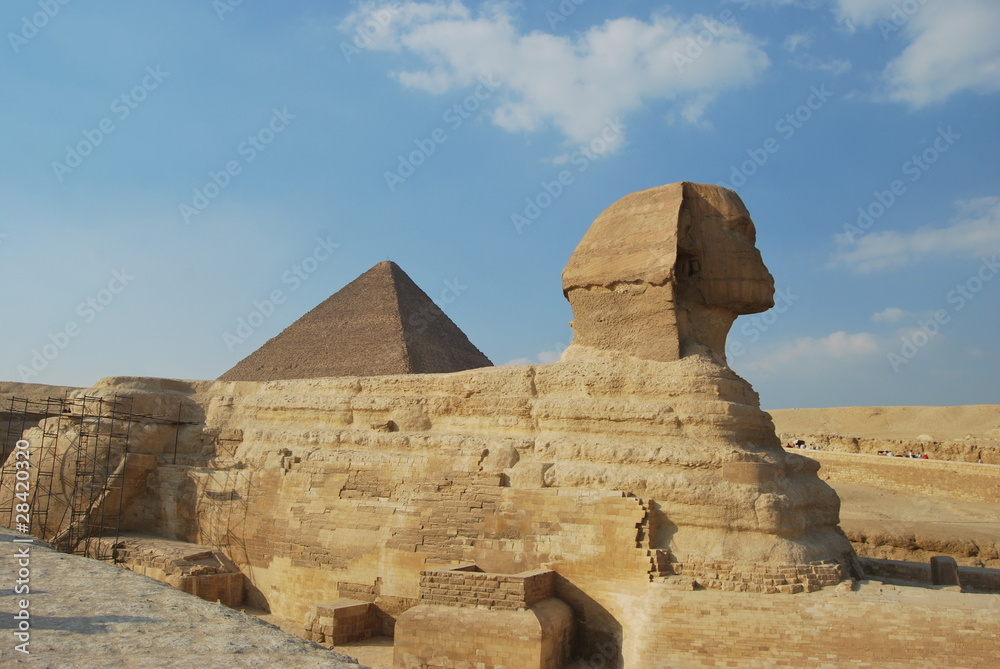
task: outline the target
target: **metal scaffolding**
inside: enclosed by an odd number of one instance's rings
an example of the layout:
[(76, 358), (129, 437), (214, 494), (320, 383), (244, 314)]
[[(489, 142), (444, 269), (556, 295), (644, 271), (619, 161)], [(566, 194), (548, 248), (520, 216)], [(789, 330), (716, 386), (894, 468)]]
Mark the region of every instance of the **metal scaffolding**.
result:
[[(94, 537), (114, 534), (117, 543), (124, 498), (126, 466), (133, 423), (138, 419), (156, 419), (133, 413), (133, 398), (116, 394), (112, 399), (90, 396), (36, 400), (12, 397), (5, 417), (7, 424), (2, 445), (3, 467), (0, 472), (0, 523), (32, 534), (66, 552), (85, 555), (90, 553)], [(9, 457), (21, 439), (28, 440), (29, 467), (18, 469), (15, 458)], [(112, 552), (96, 557), (116, 561), (117, 556)], [(27, 479), (18, 475), (24, 468), (31, 473)], [(21, 513), (26, 504), (30, 514)]]
[(203, 470), (207, 476), (202, 480), (203, 489), (198, 501), (198, 515), (204, 519), (199, 542), (212, 546), (242, 566), (249, 576), (253, 579), (253, 569), (245, 537), (250, 506), (256, 497), (252, 468), (248, 468), (244, 463), (235, 463), (228, 466)]

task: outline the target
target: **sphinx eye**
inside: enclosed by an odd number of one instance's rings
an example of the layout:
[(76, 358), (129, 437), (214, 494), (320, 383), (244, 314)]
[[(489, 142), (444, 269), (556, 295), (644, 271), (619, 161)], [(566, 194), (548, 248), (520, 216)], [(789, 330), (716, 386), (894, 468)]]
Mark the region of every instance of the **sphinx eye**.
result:
[(697, 257), (689, 255), (683, 255), (678, 260), (678, 267), (681, 278), (692, 278), (698, 276), (700, 273), (700, 262)]
[(756, 233), (755, 228), (752, 222), (749, 218), (741, 218), (741, 231), (751, 243), (756, 243)]

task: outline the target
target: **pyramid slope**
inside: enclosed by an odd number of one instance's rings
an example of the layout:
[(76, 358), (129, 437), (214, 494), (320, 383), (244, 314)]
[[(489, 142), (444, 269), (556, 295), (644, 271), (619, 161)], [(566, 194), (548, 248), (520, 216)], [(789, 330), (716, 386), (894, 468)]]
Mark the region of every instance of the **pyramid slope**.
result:
[(468, 339), (465, 335), (395, 263), (385, 261), (376, 265), (316, 307), (219, 377), (220, 381), (261, 381), (338, 376), (368, 376), (415, 373), (435, 373), (459, 371), (493, 364)]
[(393, 272), (398, 274), (396, 283), (404, 338), (412, 373), (444, 373), (493, 365), (488, 358), (475, 347), (453, 321), (397, 266), (392, 264)]

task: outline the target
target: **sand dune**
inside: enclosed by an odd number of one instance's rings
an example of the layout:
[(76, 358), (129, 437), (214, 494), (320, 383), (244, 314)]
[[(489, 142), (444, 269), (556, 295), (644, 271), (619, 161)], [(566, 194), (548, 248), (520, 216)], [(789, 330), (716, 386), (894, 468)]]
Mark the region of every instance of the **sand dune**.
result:
[[(995, 467), (978, 468), (953, 464), (954, 472), (932, 470), (922, 479), (919, 474), (928, 466), (914, 461), (857, 456), (853, 472), (849, 461), (831, 451), (871, 455), (881, 451), (926, 453), (935, 461), (942, 460), (1000, 465), (1000, 405), (976, 405), (944, 407), (901, 406), (897, 407), (850, 407), (815, 409), (770, 410), (778, 434), (785, 443), (800, 438), (824, 451), (812, 455), (823, 464), (819, 475), (835, 488), (842, 500), (841, 525), (861, 556), (925, 562), (933, 555), (951, 555), (962, 565), (1000, 567), (1000, 508), (995, 499)], [(900, 474), (912, 461), (914, 480), (908, 483)], [(970, 477), (965, 487), (951, 478), (967, 470)], [(862, 482), (857, 480), (864, 468), (871, 470)], [(968, 494), (957, 500), (955, 491), (966, 490)]]
[(928, 454), (935, 459), (976, 462), (980, 459), (989, 464), (1000, 464), (1000, 405), (971, 405), (943, 407), (930, 406), (866, 407), (847, 407), (812, 409), (787, 409), (770, 411), (779, 437), (785, 442), (799, 438), (828, 450), (873, 454), (887, 449), (899, 454), (911, 451)]
[(924, 434), (937, 441), (961, 440), (969, 436), (1000, 440), (1000, 405), (969, 405), (965, 406), (903, 406), (881, 407), (846, 407), (811, 409), (787, 409), (770, 411), (778, 433), (826, 434), (878, 439), (920, 439)]

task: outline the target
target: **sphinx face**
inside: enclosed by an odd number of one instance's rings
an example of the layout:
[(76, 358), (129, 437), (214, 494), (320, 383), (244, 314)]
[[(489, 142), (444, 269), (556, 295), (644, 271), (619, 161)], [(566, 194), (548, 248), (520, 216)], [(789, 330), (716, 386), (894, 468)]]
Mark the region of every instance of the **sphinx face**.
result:
[(774, 281), (755, 246), (756, 234), (754, 225), (743, 203), (735, 193), (717, 186), (687, 183), (686, 187), (678, 245), (678, 266), (677, 277), (679, 293), (683, 301), (729, 310), (738, 315), (758, 313), (773, 307)]

